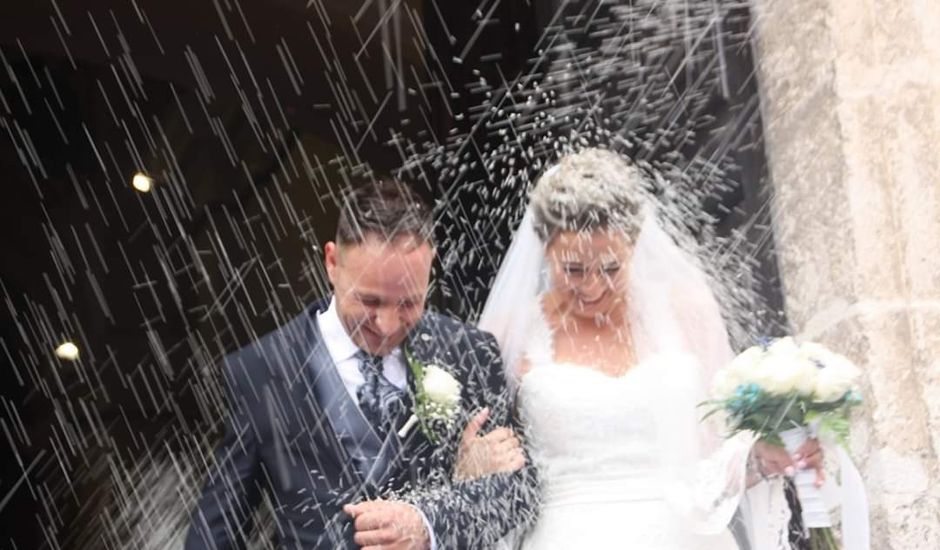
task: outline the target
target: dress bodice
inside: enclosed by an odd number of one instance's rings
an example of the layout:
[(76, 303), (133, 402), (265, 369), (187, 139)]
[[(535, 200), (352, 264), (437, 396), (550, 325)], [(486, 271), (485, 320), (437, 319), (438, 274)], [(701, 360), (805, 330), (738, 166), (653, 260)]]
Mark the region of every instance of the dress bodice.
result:
[[(526, 550), (548, 550), (576, 548), (642, 548), (654, 550), (732, 549), (736, 547), (727, 530), (704, 536), (692, 533), (675, 506), (676, 464), (694, 453), (696, 370), (695, 359), (687, 354), (662, 352), (644, 356), (621, 376), (613, 377), (591, 366), (555, 361), (551, 332), (540, 308), (527, 325), (529, 333), (525, 354), (527, 370), (519, 382), (519, 410), (527, 431), (531, 456), (540, 474), (543, 502), (540, 518), (535, 528), (525, 534), (523, 546)], [(669, 420), (681, 417), (692, 422), (684, 428)]]
[(614, 377), (590, 366), (555, 361), (550, 329), (540, 311), (535, 313), (531, 325), (532, 335), (526, 354), (529, 368), (521, 381), (519, 392), (520, 413), (527, 427), (535, 462), (542, 476), (546, 497), (572, 497), (576, 494), (607, 495), (615, 499), (646, 499), (659, 497), (661, 466), (663, 462), (658, 409), (677, 397), (676, 392), (680, 391), (682, 374), (691, 358), (682, 354), (657, 354), (643, 359), (620, 376)]

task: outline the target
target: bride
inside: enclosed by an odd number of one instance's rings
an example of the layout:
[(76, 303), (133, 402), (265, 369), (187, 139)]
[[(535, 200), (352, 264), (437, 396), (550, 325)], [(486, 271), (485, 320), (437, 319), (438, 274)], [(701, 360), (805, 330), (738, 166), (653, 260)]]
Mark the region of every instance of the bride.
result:
[[(753, 532), (745, 508), (739, 505), (746, 490), (766, 477), (792, 473), (795, 467), (816, 468), (821, 483), (822, 452), (814, 439), (791, 458), (786, 452), (743, 435), (724, 440), (720, 426), (705, 426), (696, 405), (705, 399), (710, 374), (732, 357), (726, 331), (703, 273), (663, 231), (646, 202), (641, 172), (610, 151), (587, 149), (565, 157), (540, 178), (530, 198), (528, 210), (503, 263), (479, 325), (495, 334), (501, 345), (510, 380), (517, 385), (519, 414), (526, 428), (531, 457), (541, 477), (543, 506), (536, 524), (522, 535), (521, 547), (530, 550), (601, 548), (664, 550), (747, 548)], [(782, 548), (786, 548), (788, 512), (762, 515)]]

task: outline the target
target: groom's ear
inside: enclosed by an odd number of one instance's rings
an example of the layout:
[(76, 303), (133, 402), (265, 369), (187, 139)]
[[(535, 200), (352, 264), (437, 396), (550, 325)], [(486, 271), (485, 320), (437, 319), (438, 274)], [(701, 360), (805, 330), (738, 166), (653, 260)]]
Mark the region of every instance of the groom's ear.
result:
[(331, 240), (324, 245), (324, 264), (330, 282), (335, 284), (334, 279), (339, 260), (339, 256), (340, 252), (336, 243)]

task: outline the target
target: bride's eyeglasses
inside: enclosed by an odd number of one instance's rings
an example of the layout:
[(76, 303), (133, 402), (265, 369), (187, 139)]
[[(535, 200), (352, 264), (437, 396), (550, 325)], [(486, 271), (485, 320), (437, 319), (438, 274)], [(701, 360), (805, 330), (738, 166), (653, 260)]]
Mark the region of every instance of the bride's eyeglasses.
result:
[(565, 262), (562, 266), (563, 271), (568, 278), (573, 281), (577, 281), (585, 279), (592, 273), (596, 272), (599, 277), (607, 279), (614, 277), (619, 273), (622, 265), (618, 262), (608, 262), (596, 268), (590, 268), (579, 262)]

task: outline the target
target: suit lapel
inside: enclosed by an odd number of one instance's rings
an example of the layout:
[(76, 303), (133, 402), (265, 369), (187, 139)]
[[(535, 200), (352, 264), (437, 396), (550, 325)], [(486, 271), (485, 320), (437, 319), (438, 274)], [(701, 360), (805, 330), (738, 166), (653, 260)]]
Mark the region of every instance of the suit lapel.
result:
[(332, 454), (340, 468), (340, 476), (343, 481), (354, 486), (361, 484), (362, 479), (346, 449), (340, 440), (335, 421), (326, 410), (323, 392), (319, 391), (322, 387), (323, 379), (329, 368), (336, 369), (327, 350), (316, 322), (316, 314), (325, 309), (325, 305), (319, 303), (307, 310), (303, 316), (303, 338), (298, 338), (298, 342), (306, 342), (306, 347), (297, 364), (299, 370), (293, 374), (289, 384), (295, 401), (306, 405), (303, 409), (312, 412), (306, 423), (314, 435), (319, 435), (323, 449)]
[[(407, 422), (414, 413), (414, 409), (417, 399), (416, 378), (406, 357), (404, 357), (406, 367), (407, 381), (407, 388), (410, 412), (404, 422)], [(411, 449), (413, 445), (424, 443), (428, 443), (419, 425), (415, 424), (406, 434), (405, 437), (400, 440), (401, 448), (405, 450)], [(406, 346), (410, 353), (412, 343), (408, 342)]]

